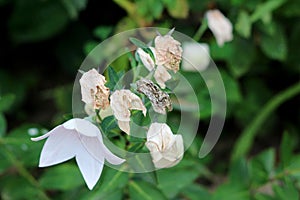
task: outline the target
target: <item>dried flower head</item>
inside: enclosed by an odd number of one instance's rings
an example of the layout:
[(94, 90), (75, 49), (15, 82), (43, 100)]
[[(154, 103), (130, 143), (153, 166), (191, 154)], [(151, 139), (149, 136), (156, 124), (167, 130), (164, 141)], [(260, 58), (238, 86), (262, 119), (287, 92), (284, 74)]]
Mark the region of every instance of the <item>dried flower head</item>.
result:
[(147, 140), (146, 145), (150, 152), (152, 159), (153, 162), (156, 168), (168, 168), (173, 166), (177, 164), (182, 158), (184, 153), (184, 149), (183, 140), (181, 135), (173, 135), (173, 134), (170, 128), (167, 124), (163, 123), (152, 123), (149, 128), (148, 132), (147, 133)]
[(219, 46), (223, 46), (224, 42), (230, 41), (233, 39), (232, 30), (232, 25), (231, 23), (219, 10), (215, 9), (216, 10), (211, 10), (207, 11), (206, 15), (208, 23), (208, 26), (213, 33), (217, 41), (217, 43)]
[(172, 104), (169, 95), (165, 92), (161, 91), (157, 85), (156, 85), (150, 80), (143, 78), (136, 82), (137, 86), (137, 91), (146, 95), (149, 99), (150, 100), (154, 111), (161, 114), (166, 114), (166, 107), (170, 112), (172, 109)]
[(131, 115), (130, 110), (141, 110), (145, 116), (147, 111), (140, 98), (129, 90), (123, 89), (121, 90), (117, 90), (112, 94), (110, 98), (111, 100), (111, 107), (113, 112), (115, 116), (118, 121), (118, 124), (121, 130), (123, 130), (125, 133), (130, 134), (130, 128), (129, 124)]
[(92, 69), (85, 73), (84, 73), (79, 81), (81, 86), (82, 101), (86, 103), (87, 104), (92, 104), (94, 109), (105, 109), (109, 106), (109, 102), (108, 98), (110, 93), (109, 88), (108, 88), (104, 85), (106, 82), (105, 77), (97, 72), (97, 70), (93, 69)]
[(154, 39), (155, 44), (156, 58), (156, 64), (158, 65), (162, 65), (168, 69), (172, 70), (176, 73), (179, 69), (179, 67), (182, 57), (182, 52), (181, 43), (173, 38), (171, 35), (173, 31), (172, 29), (169, 33), (163, 36), (160, 35), (156, 36), (155, 41)]

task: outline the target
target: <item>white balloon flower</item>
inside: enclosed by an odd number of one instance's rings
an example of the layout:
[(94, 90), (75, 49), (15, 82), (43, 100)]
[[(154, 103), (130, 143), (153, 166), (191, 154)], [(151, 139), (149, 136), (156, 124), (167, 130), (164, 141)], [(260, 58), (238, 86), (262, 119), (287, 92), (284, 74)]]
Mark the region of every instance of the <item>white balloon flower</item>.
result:
[(39, 167), (46, 167), (58, 164), (66, 161), (75, 157), (77, 164), (86, 183), (89, 189), (92, 190), (95, 185), (100, 178), (105, 160), (114, 165), (121, 165), (125, 160), (113, 154), (104, 144), (100, 130), (92, 123), (84, 119), (74, 118), (58, 126), (47, 133), (46, 134), (36, 138), (32, 138), (33, 141), (39, 141), (46, 138), (47, 139), (44, 145), (40, 156)]

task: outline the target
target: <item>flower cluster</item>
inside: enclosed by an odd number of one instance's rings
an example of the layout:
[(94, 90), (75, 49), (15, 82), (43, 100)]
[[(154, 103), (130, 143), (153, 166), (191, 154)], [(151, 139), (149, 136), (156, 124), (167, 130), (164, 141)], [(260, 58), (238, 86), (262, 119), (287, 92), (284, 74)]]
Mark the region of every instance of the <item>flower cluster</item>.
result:
[[(58, 126), (44, 135), (36, 138), (32, 138), (33, 141), (39, 141), (47, 138), (41, 153), (39, 167), (46, 167), (58, 164), (74, 158), (89, 189), (93, 188), (99, 179), (104, 165), (105, 160), (114, 165), (119, 165), (125, 162), (125, 159), (119, 157), (111, 152), (104, 144), (102, 137), (103, 133), (98, 127), (106, 116), (113, 115), (120, 130), (130, 135), (131, 131), (130, 127), (132, 114), (132, 110), (141, 111), (145, 118), (147, 115), (147, 109), (145, 105), (145, 101), (150, 101), (153, 109), (157, 114), (165, 115), (172, 110), (172, 103), (168, 93), (162, 90), (167, 87), (165, 82), (172, 78), (169, 71), (177, 72), (182, 58), (182, 52), (181, 43), (171, 36), (173, 29), (169, 33), (163, 36), (159, 35), (154, 39), (155, 47), (149, 47), (146, 49), (138, 48), (136, 52), (139, 57), (139, 61), (149, 72), (148, 78), (141, 78), (134, 83), (135, 88), (125, 89), (111, 89), (106, 86), (106, 81), (105, 76), (99, 74), (95, 68), (83, 73), (79, 81), (81, 90), (81, 99), (85, 104), (85, 112), (90, 116), (84, 119), (76, 118), (72, 119)], [(155, 168), (165, 168), (174, 166), (182, 159), (184, 152), (184, 148), (182, 136), (178, 134), (174, 135), (168, 125), (164, 123), (152, 122), (149, 127), (144, 143), (149, 150)], [(152, 77), (156, 83), (151, 81)]]

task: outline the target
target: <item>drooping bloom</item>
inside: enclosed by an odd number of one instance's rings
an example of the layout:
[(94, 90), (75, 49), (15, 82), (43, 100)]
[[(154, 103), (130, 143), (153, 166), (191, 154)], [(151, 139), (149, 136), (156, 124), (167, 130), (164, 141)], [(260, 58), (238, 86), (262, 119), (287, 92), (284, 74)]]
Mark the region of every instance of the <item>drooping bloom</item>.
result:
[(105, 160), (114, 165), (122, 164), (125, 160), (114, 155), (104, 144), (100, 130), (90, 122), (84, 119), (74, 118), (56, 127), (46, 134), (36, 138), (32, 138), (33, 141), (38, 141), (47, 138), (42, 150), (39, 163), (39, 167), (45, 167), (58, 164), (66, 161), (75, 157), (77, 164), (88, 187), (91, 191), (99, 179), (102, 171)]
[[(143, 49), (139, 48), (138, 47), (137, 52), (144, 66), (150, 71), (152, 71), (155, 67), (155, 63), (154, 61), (149, 54), (144, 51)], [(156, 56), (155, 49), (153, 47), (149, 47), (151, 50), (154, 56), (155, 58)]]
[(137, 95), (126, 89), (121, 89), (123, 90), (117, 90), (112, 94), (110, 98), (111, 102), (111, 107), (114, 114), (114, 115), (118, 121), (118, 124), (121, 130), (128, 134), (130, 134), (130, 117), (131, 115), (130, 110), (141, 110), (145, 117), (147, 111), (141, 100)]
[(81, 86), (82, 101), (86, 103), (87, 104), (92, 104), (94, 109), (105, 109), (109, 106), (109, 102), (108, 98), (110, 93), (109, 88), (108, 88), (104, 85), (106, 82), (105, 77), (97, 72), (97, 70), (93, 69), (92, 69), (87, 72), (84, 73), (79, 81)]
[(147, 139), (146, 146), (149, 150), (155, 167), (159, 169), (162, 168), (168, 168), (173, 166), (179, 163), (179, 162), (182, 158), (184, 153), (184, 149), (183, 140), (181, 135), (173, 135), (173, 134), (170, 128), (167, 124), (163, 123), (152, 123), (149, 128), (148, 132), (147, 133)]
[(156, 81), (163, 90), (166, 87), (165, 82), (169, 80), (170, 78), (171, 80), (171, 76), (168, 72), (167, 69), (160, 65), (158, 65), (154, 73), (154, 77)]
[(208, 66), (210, 62), (209, 47), (206, 43), (184, 42), (186, 43), (183, 43), (183, 54), (182, 69), (188, 71), (201, 71), (205, 70)]
[(155, 44), (156, 58), (156, 63), (157, 65), (161, 65), (167, 68), (168, 69), (172, 70), (176, 73), (179, 69), (179, 67), (182, 57), (182, 52), (181, 43), (173, 38), (171, 35), (173, 31), (173, 28), (169, 33), (163, 36), (160, 35), (156, 36), (155, 41), (154, 39)]
[(219, 46), (223, 46), (224, 42), (230, 41), (233, 39), (232, 30), (232, 24), (219, 10), (215, 9), (216, 10), (210, 10), (206, 12), (207, 22), (208, 20), (208, 26), (213, 33), (217, 41), (217, 43)]

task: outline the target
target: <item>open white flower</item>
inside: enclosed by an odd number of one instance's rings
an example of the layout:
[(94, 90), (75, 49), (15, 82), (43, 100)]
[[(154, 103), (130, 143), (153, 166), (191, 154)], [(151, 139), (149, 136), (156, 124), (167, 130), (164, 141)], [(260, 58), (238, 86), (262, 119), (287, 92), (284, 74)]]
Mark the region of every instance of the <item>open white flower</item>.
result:
[(184, 42), (186, 43), (183, 43), (183, 54), (182, 69), (188, 71), (201, 71), (205, 70), (208, 66), (210, 62), (209, 47), (206, 43)]
[(182, 52), (181, 43), (173, 38), (171, 35), (174, 29), (172, 29), (169, 33), (163, 36), (160, 35), (156, 36), (155, 41), (154, 39), (155, 44), (156, 58), (156, 63), (157, 65), (161, 65), (167, 68), (168, 69), (172, 70), (176, 73), (179, 69), (179, 67), (182, 57)]
[(206, 12), (207, 22), (208, 20), (208, 26), (213, 33), (217, 41), (217, 43), (219, 46), (223, 46), (224, 42), (230, 41), (233, 39), (232, 30), (232, 24), (219, 10), (215, 9), (216, 10), (210, 10)]
[(109, 102), (108, 98), (110, 93), (108, 88), (104, 85), (106, 82), (105, 77), (97, 72), (97, 70), (93, 69), (89, 70), (89, 71), (84, 73), (79, 81), (81, 86), (82, 101), (86, 103), (87, 104), (92, 104), (94, 109), (104, 109), (108, 107), (109, 106)]
[[(149, 54), (144, 51), (143, 49), (139, 48), (138, 47), (137, 52), (144, 66), (150, 71), (152, 71), (155, 67), (155, 63), (154, 61)], [(155, 50), (153, 47), (149, 47), (151, 50), (154, 56), (154, 59), (156, 55)]]
[(147, 111), (140, 98), (129, 90), (125, 89), (121, 89), (123, 90), (117, 90), (112, 94), (110, 98), (111, 102), (111, 107), (113, 112), (115, 116), (118, 121), (118, 124), (121, 130), (128, 134), (130, 134), (130, 123), (129, 125), (131, 115), (130, 110), (141, 110), (145, 117)]
[(104, 145), (101, 133), (97, 127), (90, 122), (84, 119), (74, 118), (58, 126), (42, 136), (36, 138), (32, 138), (33, 141), (38, 141), (47, 138), (41, 153), (39, 164), (39, 167), (45, 167), (58, 164), (66, 161), (75, 157), (77, 164), (88, 187), (91, 190), (95, 185), (99, 179), (102, 171), (105, 160), (114, 165), (118, 165), (124, 162), (125, 160), (120, 158), (115, 155)]
[(167, 124), (163, 123), (152, 123), (149, 128), (148, 132), (147, 133), (147, 140), (146, 145), (149, 150), (155, 167), (159, 169), (160, 168), (168, 168), (173, 166), (177, 164), (182, 158), (184, 153), (184, 149), (183, 140), (181, 135), (173, 135), (173, 134), (170, 128)]

